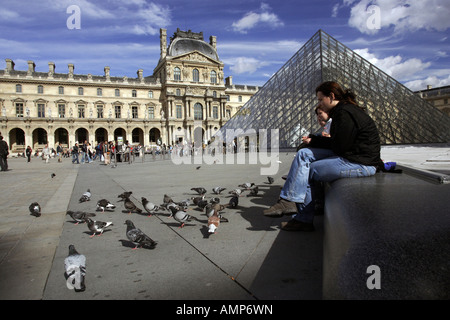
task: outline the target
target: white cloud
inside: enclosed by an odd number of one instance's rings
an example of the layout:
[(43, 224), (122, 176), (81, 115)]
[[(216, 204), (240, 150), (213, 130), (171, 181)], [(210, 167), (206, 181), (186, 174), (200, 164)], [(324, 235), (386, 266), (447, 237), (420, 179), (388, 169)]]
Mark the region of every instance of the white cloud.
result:
[(251, 11), (245, 14), (241, 19), (236, 22), (233, 22), (232, 26), (233, 30), (242, 33), (247, 33), (251, 29), (255, 28), (258, 25), (264, 24), (274, 28), (280, 27), (285, 24), (279, 19), (277, 15), (271, 12), (271, 8), (266, 4), (262, 2), (260, 9), (256, 12)]
[(369, 49), (365, 48), (366, 49), (359, 49), (353, 50), (358, 54), (371, 63), (379, 68), (398, 81), (410, 79), (415, 75), (429, 67), (432, 64), (428, 62), (425, 63), (420, 60), (421, 59), (413, 58), (405, 60), (399, 55), (394, 56), (390, 56), (383, 58), (379, 58), (374, 54), (369, 52)]
[(251, 74), (258, 70), (260, 68), (268, 64), (265, 62), (259, 60), (252, 57), (238, 57), (236, 58), (229, 59), (228, 65), (229, 64), (230, 65), (230, 69), (233, 73), (238, 74), (242, 74), (247, 73)]
[[(447, 0), (361, 0), (356, 3), (353, 1), (344, 1), (344, 5), (352, 6), (350, 17), (348, 22), (351, 27), (356, 27), (361, 33), (372, 34), (377, 33), (379, 29), (386, 28), (393, 26), (395, 32), (413, 32), (421, 29), (430, 30), (444, 31), (450, 28), (450, 7)], [(368, 20), (374, 18), (374, 12), (367, 8), (374, 5), (378, 7), (380, 11), (379, 28), (367, 27)]]
[(447, 70), (447, 77), (439, 78), (436, 76), (430, 76), (424, 79), (421, 79), (409, 81), (404, 84), (408, 88), (413, 91), (417, 91), (426, 89), (428, 85), (430, 85), (435, 88), (437, 87), (448, 86), (450, 83), (450, 70)]

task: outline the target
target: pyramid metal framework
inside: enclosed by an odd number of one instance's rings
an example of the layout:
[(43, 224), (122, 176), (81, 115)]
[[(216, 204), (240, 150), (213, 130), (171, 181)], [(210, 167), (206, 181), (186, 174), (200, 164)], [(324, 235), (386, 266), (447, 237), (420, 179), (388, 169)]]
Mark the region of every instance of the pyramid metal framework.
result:
[[(450, 117), (415, 94), (403, 85), (339, 42), (320, 29), (278, 72), (271, 77), (268, 81), (220, 130), (219, 137), (225, 137), (225, 132), (229, 129), (245, 133), (252, 129), (257, 132), (261, 129), (279, 129), (279, 148), (289, 148), (298, 146), (301, 136), (309, 132), (316, 132), (320, 130), (314, 111), (317, 101), (315, 90), (318, 85), (325, 81), (337, 81), (342, 87), (352, 89), (357, 96), (357, 102), (364, 107), (377, 124), (382, 144), (450, 143)], [(268, 135), (268, 145), (270, 145), (270, 135)]]

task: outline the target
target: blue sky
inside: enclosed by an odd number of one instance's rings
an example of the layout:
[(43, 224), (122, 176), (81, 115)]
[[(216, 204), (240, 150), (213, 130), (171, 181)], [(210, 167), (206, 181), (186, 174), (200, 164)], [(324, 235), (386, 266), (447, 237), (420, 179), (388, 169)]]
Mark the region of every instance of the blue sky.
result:
[[(137, 69), (144, 69), (144, 76), (150, 76), (157, 64), (160, 53), (159, 28), (167, 29), (168, 38), (179, 28), (183, 30), (202, 31), (207, 42), (212, 34), (217, 37), (218, 55), (225, 64), (225, 77), (232, 76), (235, 84), (262, 85), (310, 38), (321, 28), (326, 32), (413, 90), (425, 89), (428, 83), (434, 87), (450, 85), (450, 0), (329, 0), (307, 1), (300, 0), (256, 1), (175, 0), (155, 1), (137, 0), (39, 0), (1, 0), (0, 23), (0, 68), (6, 68), (5, 58), (13, 59), (16, 70), (27, 70), (27, 60), (34, 60), (37, 71), (48, 72), (48, 62), (55, 62), (57, 73), (68, 73), (67, 63), (73, 63), (77, 74), (103, 75), (105, 65), (110, 67), (112, 76), (136, 77)], [(79, 29), (68, 28), (68, 21), (74, 23), (72, 10), (66, 10), (74, 4), (80, 9)]]

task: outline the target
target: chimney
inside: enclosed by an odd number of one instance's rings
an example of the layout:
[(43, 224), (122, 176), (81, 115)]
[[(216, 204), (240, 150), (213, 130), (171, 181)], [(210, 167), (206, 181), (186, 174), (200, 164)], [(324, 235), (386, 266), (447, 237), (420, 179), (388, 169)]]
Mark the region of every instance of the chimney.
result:
[(73, 79), (74, 71), (74, 64), (70, 64), (72, 63), (68, 64), (69, 73), (68, 76), (69, 74), (69, 79)]
[(217, 39), (216, 41), (216, 36), (210, 36), (210, 44), (215, 50), (217, 49), (216, 47)]
[(15, 62), (14, 64), (13, 60), (9, 59), (5, 59), (6, 63), (5, 75), (9, 75), (11, 71), (14, 71)]
[(28, 69), (27, 76), (32, 76), (32, 75), (35, 71), (35, 66), (36, 66), (34, 62), (30, 60), (26, 62), (28, 63)]
[(110, 68), (109, 66), (105, 66), (104, 69), (104, 70), (106, 81), (110, 81)]
[(49, 69), (48, 76), (51, 77), (53, 77), (53, 75), (55, 72), (55, 64), (54, 62), (50, 62), (48, 63)]
[(432, 89), (432, 85), (427, 85), (427, 90), (428, 90)]
[(225, 81), (226, 86), (232, 86), (232, 76), (230, 76), (226, 78)]
[(139, 69), (137, 72), (138, 78), (142, 83), (143, 81), (143, 69)]
[(161, 55), (160, 59), (164, 59), (166, 57), (167, 51), (167, 30), (161, 28), (160, 31), (160, 45)]

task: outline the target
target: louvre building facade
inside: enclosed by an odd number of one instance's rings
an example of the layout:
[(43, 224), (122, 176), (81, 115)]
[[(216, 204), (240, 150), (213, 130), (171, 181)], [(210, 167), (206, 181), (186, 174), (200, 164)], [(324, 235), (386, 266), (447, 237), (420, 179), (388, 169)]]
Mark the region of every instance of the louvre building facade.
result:
[(48, 72), (37, 72), (34, 61), (28, 61), (28, 70), (15, 70), (14, 60), (6, 59), (6, 68), (0, 71), (0, 132), (8, 143), (12, 152), (22, 152), (29, 144), (34, 150), (43, 148), (46, 142), (52, 147), (59, 143), (70, 148), (74, 143), (86, 140), (95, 145), (101, 141), (114, 141), (119, 137), (135, 145), (153, 146), (157, 143), (173, 144), (177, 142), (191, 141), (195, 130), (200, 130), (205, 141), (209, 139), (257, 92), (258, 86), (234, 85), (231, 77), (224, 79), (224, 65), (217, 52), (216, 37), (211, 36), (208, 42), (204, 41), (202, 32), (198, 33), (177, 30), (167, 43), (167, 30), (160, 29), (160, 58), (151, 76), (144, 76), (144, 70), (138, 69), (136, 78), (118, 77), (110, 77), (110, 67), (105, 66), (103, 75), (76, 74), (74, 64), (68, 64), (67, 72), (58, 73), (53, 62), (48, 62)]
[[(234, 139), (239, 140), (241, 144), (258, 138), (259, 131), (278, 129), (277, 141), (280, 148), (292, 148), (298, 146), (302, 135), (308, 133), (314, 133), (320, 129), (315, 116), (314, 111), (317, 101), (315, 90), (318, 85), (325, 81), (335, 81), (356, 93), (358, 103), (364, 107), (377, 124), (382, 144), (401, 144), (446, 143), (450, 142), (450, 116), (437, 108), (338, 41), (320, 29), (311, 39), (307, 41), (289, 61), (270, 78), (267, 82), (237, 114), (221, 128), (214, 138), (220, 141), (229, 140), (235, 132)], [(266, 144), (269, 149), (271, 145), (271, 135), (267, 134)]]

